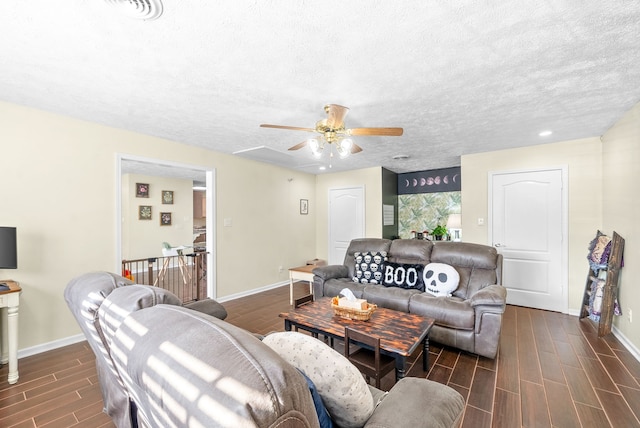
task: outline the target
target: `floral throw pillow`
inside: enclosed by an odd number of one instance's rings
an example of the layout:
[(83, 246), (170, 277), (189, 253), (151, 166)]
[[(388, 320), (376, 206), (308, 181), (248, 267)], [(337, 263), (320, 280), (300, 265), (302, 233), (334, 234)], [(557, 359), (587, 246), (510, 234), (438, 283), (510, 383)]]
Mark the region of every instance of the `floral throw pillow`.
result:
[(336, 425), (345, 428), (358, 428), (364, 426), (374, 411), (374, 405), (372, 393), (360, 372), (347, 358), (321, 341), (308, 335), (296, 332), (276, 332), (268, 335), (263, 339), (263, 343), (271, 348), (290, 364), (302, 371), (315, 385), (332, 419)]

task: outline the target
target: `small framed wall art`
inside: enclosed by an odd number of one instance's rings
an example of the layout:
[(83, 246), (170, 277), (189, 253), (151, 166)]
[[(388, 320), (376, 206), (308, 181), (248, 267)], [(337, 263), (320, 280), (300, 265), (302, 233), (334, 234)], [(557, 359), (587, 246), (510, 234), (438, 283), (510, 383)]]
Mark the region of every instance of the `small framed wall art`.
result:
[(162, 204), (173, 204), (174, 198), (174, 191), (164, 190), (162, 192)]
[(149, 197), (149, 184), (147, 183), (136, 183), (136, 197), (147, 198)]
[(300, 214), (303, 215), (307, 215), (308, 213), (308, 200), (306, 199), (300, 199)]
[(172, 213), (168, 212), (161, 212), (160, 215), (160, 225), (163, 226), (170, 226), (172, 223)]
[(140, 205), (138, 211), (138, 219), (141, 220), (151, 220), (152, 216), (152, 207), (150, 206), (146, 206)]

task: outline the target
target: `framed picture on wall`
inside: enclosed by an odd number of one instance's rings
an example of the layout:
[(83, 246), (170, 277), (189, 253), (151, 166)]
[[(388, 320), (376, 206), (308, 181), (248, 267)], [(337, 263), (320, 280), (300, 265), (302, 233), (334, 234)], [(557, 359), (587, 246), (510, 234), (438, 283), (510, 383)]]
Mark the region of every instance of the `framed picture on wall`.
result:
[(173, 204), (174, 198), (174, 191), (164, 190), (162, 192), (162, 204)]
[(300, 199), (300, 214), (303, 215), (307, 215), (308, 213), (308, 200), (306, 199)]
[(141, 220), (151, 220), (152, 216), (152, 207), (150, 206), (144, 206), (140, 205), (138, 211), (138, 219)]
[(149, 184), (147, 183), (136, 183), (136, 197), (141, 197), (148, 198), (149, 196)]
[(160, 225), (163, 226), (170, 226), (172, 223), (172, 213), (168, 212), (161, 212), (160, 215)]

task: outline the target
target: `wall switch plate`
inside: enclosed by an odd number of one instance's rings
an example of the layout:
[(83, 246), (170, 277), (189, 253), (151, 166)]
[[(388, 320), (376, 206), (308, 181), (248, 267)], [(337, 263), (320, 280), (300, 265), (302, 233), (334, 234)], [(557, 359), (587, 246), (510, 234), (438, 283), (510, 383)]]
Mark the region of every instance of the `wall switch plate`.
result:
[(478, 218), (477, 220), (477, 224), (480, 226), (484, 225), (484, 218)]
[(223, 223), (224, 227), (231, 227), (232, 225), (232, 219), (230, 218), (224, 218)]

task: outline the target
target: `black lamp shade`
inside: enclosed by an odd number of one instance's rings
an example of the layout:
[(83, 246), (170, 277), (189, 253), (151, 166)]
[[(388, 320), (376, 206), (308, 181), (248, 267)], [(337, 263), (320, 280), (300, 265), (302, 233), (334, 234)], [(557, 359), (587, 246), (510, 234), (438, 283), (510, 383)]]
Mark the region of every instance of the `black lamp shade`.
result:
[(16, 227), (0, 227), (0, 269), (17, 269), (17, 252)]

